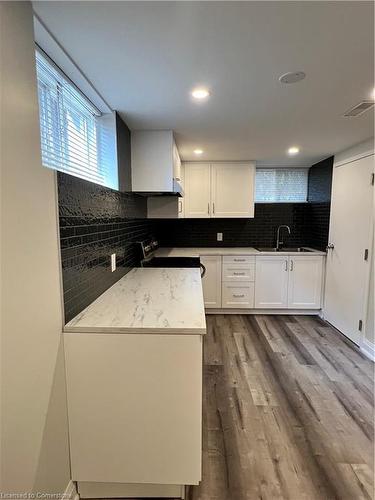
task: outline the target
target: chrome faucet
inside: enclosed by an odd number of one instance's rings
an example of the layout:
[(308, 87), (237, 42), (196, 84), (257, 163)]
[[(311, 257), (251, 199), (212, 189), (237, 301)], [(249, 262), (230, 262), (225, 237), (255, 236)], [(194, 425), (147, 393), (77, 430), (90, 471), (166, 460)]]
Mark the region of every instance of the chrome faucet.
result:
[(277, 252), (280, 248), (280, 244), (281, 246), (283, 243), (283, 241), (280, 241), (280, 230), (281, 228), (285, 228), (288, 230), (289, 236), (291, 233), (291, 231), (289, 226), (287, 225), (280, 225), (277, 230), (277, 237), (276, 246), (276, 250)]

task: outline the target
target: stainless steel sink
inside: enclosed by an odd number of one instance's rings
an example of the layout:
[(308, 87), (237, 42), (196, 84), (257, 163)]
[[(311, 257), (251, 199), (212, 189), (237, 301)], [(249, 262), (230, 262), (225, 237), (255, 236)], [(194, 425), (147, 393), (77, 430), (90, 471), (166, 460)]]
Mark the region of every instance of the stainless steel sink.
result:
[(255, 248), (259, 251), (264, 252), (299, 252), (304, 253), (312, 252), (314, 251), (305, 247), (283, 247), (278, 249), (274, 247), (263, 247), (261, 248)]

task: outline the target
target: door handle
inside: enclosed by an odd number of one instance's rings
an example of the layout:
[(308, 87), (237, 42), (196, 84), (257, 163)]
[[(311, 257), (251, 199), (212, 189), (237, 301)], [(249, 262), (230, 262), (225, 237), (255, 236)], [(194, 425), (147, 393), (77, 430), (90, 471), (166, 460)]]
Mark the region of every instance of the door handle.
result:
[(288, 269), (288, 260), (285, 260), (285, 270), (287, 273)]
[(203, 278), (205, 276), (206, 272), (206, 268), (201, 262), (200, 264), (201, 274), (201, 278)]
[(207, 212), (209, 216), (210, 212), (210, 205), (208, 202), (208, 212)]
[(213, 201), (213, 214), (215, 214), (215, 205)]
[(335, 249), (334, 248), (334, 244), (333, 243), (329, 243), (326, 247), (326, 251), (331, 250)]
[(293, 271), (294, 265), (293, 259), (292, 261), (291, 259), (290, 271)]

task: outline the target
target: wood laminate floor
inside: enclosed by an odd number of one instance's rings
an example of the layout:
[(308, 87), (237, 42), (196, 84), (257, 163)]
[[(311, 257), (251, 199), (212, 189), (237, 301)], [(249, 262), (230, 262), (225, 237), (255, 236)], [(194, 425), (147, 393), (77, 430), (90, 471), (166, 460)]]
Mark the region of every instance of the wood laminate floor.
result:
[(208, 332), (204, 341), (203, 465), (203, 480), (199, 486), (188, 488), (187, 500), (320, 499), (374, 499), (373, 486), (374, 448), (373, 405), (374, 377), (373, 364), (362, 355), (331, 327), (315, 316), (260, 316), (216, 315), (207, 317)]

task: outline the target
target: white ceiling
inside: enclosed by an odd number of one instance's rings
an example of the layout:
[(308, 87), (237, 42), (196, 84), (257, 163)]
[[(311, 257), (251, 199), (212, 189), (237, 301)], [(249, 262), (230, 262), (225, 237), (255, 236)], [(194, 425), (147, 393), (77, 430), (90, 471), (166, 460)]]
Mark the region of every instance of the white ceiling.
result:
[[(198, 147), (204, 150), (203, 160), (237, 160), (254, 159), (269, 163), (289, 163), (286, 148), (297, 144), (302, 152), (292, 163), (309, 164), (342, 150), (373, 135), (373, 111), (356, 118), (343, 118), (342, 113), (362, 99), (369, 98), (374, 87), (374, 15), (372, 2), (317, 2), (313, 1), (269, 2), (71, 2), (43, 1), (33, 3), (36, 13), (113, 109), (117, 109), (132, 129), (174, 129), (183, 160), (198, 160), (192, 151)], [(208, 86), (213, 94), (207, 102), (197, 104), (190, 99), (189, 91), (198, 84)], [(308, 75), (304, 81), (291, 85), (281, 85), (277, 79), (283, 72), (303, 70)]]

